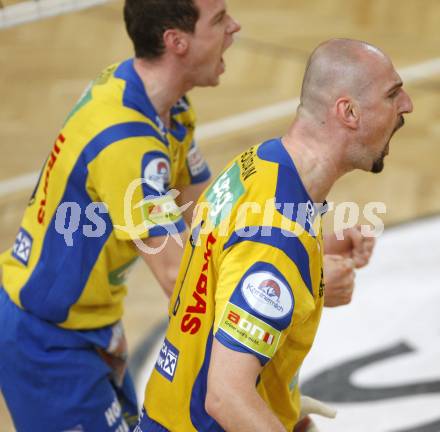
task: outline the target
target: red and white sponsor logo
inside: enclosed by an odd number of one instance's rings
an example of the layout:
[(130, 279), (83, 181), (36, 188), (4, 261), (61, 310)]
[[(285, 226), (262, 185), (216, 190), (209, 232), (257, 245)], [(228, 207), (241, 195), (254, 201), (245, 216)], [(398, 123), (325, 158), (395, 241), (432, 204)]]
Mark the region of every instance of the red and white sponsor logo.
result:
[(237, 312), (230, 311), (228, 315), (228, 320), (237, 325), (241, 329), (251, 336), (256, 338), (268, 344), (268, 345), (272, 345), (274, 340), (274, 335), (266, 331), (257, 325), (248, 320), (241, 317)]
[(278, 319), (287, 315), (291, 312), (293, 305), (293, 296), (287, 285), (270, 272), (260, 271), (251, 274), (244, 279), (241, 289), (243, 296), (250, 307), (262, 315), (266, 317)]
[(161, 193), (165, 193), (168, 187), (170, 179), (170, 168), (168, 160), (165, 158), (160, 158), (160, 157), (152, 160), (147, 164), (144, 170), (144, 177), (147, 184), (152, 188), (157, 191)]
[(198, 148), (194, 143), (193, 145), (189, 151), (187, 156), (187, 160), (189, 169), (192, 176), (196, 176), (202, 173), (206, 168), (206, 163), (201, 153)]

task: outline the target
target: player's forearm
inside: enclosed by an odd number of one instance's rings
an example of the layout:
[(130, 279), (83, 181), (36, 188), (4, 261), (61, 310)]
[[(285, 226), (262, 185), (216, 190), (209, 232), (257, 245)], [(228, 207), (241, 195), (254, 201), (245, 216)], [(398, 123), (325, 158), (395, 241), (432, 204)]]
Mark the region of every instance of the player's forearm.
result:
[(282, 424), (254, 389), (252, 392), (242, 393), (235, 388), (228, 392), (225, 388), (221, 393), (216, 395), (208, 393), (206, 404), (207, 413), (212, 417), (228, 432), (285, 432), (286, 430)]
[(209, 179), (201, 183), (189, 185), (183, 188), (182, 189), (180, 195), (175, 199), (181, 209), (183, 206), (186, 210), (182, 214), (183, 217), (188, 227), (191, 227), (193, 215), (194, 210), (197, 202), (200, 196), (203, 192), (205, 188), (209, 185), (211, 179)]
[(188, 235), (187, 229), (185, 231), (179, 234), (181, 245), (177, 243), (174, 238), (164, 237), (155, 237), (145, 240), (145, 244), (152, 251), (149, 253), (145, 251), (139, 250), (140, 254), (149, 267), (167, 296), (171, 297), (178, 274), (183, 253), (183, 248)]

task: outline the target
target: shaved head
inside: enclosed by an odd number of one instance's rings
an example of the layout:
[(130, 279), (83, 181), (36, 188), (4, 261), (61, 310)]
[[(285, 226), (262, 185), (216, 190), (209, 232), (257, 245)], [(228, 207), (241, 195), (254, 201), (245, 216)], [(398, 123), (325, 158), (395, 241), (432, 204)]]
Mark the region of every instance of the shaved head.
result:
[(342, 96), (357, 99), (365, 95), (367, 88), (374, 82), (377, 65), (383, 63), (390, 64), (388, 57), (376, 47), (365, 42), (348, 39), (332, 39), (321, 44), (314, 50), (308, 61), (302, 86), (300, 107), (317, 116), (334, 103), (337, 98)]
[(388, 56), (378, 48), (366, 42), (349, 39), (332, 39), (320, 44), (313, 52), (308, 61), (304, 76), (301, 93), (300, 104), (289, 134), (296, 137), (296, 142), (306, 141), (311, 145), (318, 145), (320, 149), (326, 148), (328, 158), (332, 158), (343, 173), (353, 169), (361, 169), (377, 173), (381, 171), (384, 165), (384, 158), (388, 155), (390, 141), (395, 132), (405, 123), (403, 115), (412, 111), (412, 102), (403, 87), (403, 82)]

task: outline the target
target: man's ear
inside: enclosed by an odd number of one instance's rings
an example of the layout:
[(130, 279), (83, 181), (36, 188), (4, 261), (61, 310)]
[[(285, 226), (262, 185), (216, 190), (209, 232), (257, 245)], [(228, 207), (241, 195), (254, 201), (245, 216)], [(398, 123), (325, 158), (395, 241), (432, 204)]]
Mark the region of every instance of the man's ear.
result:
[(163, 40), (166, 51), (170, 51), (178, 55), (182, 55), (186, 53), (189, 45), (188, 40), (188, 36), (183, 32), (176, 29), (169, 29), (164, 32), (163, 36)]
[(358, 127), (360, 119), (360, 110), (359, 106), (357, 102), (347, 97), (341, 97), (335, 102), (336, 113), (338, 120), (347, 127), (354, 129)]

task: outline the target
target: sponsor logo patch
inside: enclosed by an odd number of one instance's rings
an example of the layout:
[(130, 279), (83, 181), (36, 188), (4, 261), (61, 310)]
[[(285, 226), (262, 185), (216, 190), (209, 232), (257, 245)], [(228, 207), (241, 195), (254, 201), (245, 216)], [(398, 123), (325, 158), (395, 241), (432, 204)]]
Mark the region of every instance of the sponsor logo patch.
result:
[(226, 307), (219, 325), (220, 329), (249, 349), (267, 358), (272, 358), (277, 348), (281, 334), (282, 333), (258, 318), (250, 314), (241, 308), (229, 302)]
[(20, 228), (15, 241), (12, 251), (12, 256), (23, 264), (27, 266), (28, 264), (32, 248), (33, 240), (31, 236), (27, 231), (22, 228)]
[(159, 373), (171, 382), (172, 382), (176, 371), (179, 354), (179, 351), (166, 339), (165, 339), (161, 349), (156, 363), (155, 368)]
[(244, 192), (244, 188), (240, 178), (240, 169), (237, 163), (235, 163), (220, 176), (217, 179), (206, 192), (206, 198), (210, 205), (209, 218), (216, 228), (220, 223), (231, 211), (232, 207)]
[(193, 143), (188, 153), (187, 158), (188, 165), (190, 172), (193, 177), (200, 175), (207, 167), (206, 163), (202, 155), (197, 146)]
[(147, 222), (146, 226), (148, 229), (157, 225), (162, 226), (173, 224), (179, 220), (181, 216), (181, 213), (179, 208), (172, 197), (168, 195), (164, 195), (157, 198), (155, 197), (147, 200), (141, 207), (144, 221)]
[(248, 304), (251, 308), (265, 317), (279, 319), (284, 317), (292, 311), (293, 303), (293, 297), (289, 288), (276, 276), (269, 272), (260, 271), (251, 274), (246, 277), (242, 284), (241, 289), (243, 296)]
[(168, 160), (166, 158), (158, 157), (149, 162), (145, 167), (144, 172), (144, 177), (147, 184), (152, 188), (160, 193), (165, 193), (168, 187), (170, 179), (170, 168)]

